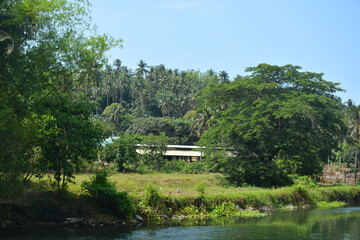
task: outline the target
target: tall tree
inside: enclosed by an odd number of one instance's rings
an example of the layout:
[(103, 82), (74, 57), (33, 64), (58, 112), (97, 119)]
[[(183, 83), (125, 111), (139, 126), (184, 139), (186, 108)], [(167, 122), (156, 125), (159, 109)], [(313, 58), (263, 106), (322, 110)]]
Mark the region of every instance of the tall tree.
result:
[(229, 77), (227, 72), (225, 71), (220, 71), (219, 75), (220, 81), (220, 83), (225, 84), (231, 83), (230, 82)]
[(150, 72), (147, 70), (148, 66), (145, 62), (146, 61), (140, 60), (140, 62), (138, 64), (138, 68), (136, 69), (136, 73), (139, 77), (140, 75), (140, 78), (143, 78)]
[(360, 105), (356, 106), (355, 104), (351, 103), (348, 108), (348, 114), (350, 122), (350, 126), (351, 136), (353, 136), (355, 141), (355, 148), (354, 167), (355, 177), (355, 181), (356, 183), (356, 179), (358, 164), (358, 150), (359, 146), (360, 128)]
[[(201, 138), (202, 143), (213, 149), (231, 149), (232, 155), (224, 155), (228, 162), (223, 164), (222, 169), (231, 179), (241, 185), (244, 181), (250, 184), (266, 186), (287, 184), (287, 173), (294, 173), (311, 175), (320, 172), (322, 164), (332, 152), (336, 145), (337, 124), (341, 122), (339, 100), (332, 94), (339, 90), (338, 84), (326, 81), (322, 78), (322, 74), (307, 72), (300, 72), (301, 67), (292, 65), (278, 66), (261, 64), (256, 67), (248, 68), (247, 72), (252, 72), (250, 76), (227, 84), (209, 85), (201, 95), (202, 104), (215, 110), (213, 124)], [(214, 158), (215, 162), (221, 161)], [(210, 163), (215, 166), (214, 162)]]
[(97, 149), (100, 144), (102, 139), (101, 134), (101, 129), (95, 126), (88, 120), (93, 110), (92, 106), (88, 102), (79, 99), (75, 102), (71, 101), (71, 96), (58, 94), (52, 96), (47, 99), (45, 104), (46, 112), (42, 117), (40, 123), (40, 133), (39, 138), (42, 154), (41, 162), (47, 167), (47, 169), (54, 172), (54, 177), (57, 183), (58, 190), (66, 188), (67, 184), (72, 181), (73, 174), (79, 167), (81, 163), (81, 159), (87, 159), (88, 161), (95, 160), (97, 156)]
[[(99, 35), (91, 29), (89, 10), (87, 1), (47, 0), (24, 0), (22, 1), (2, 1), (0, 12), (0, 30), (10, 35), (13, 42), (12, 54), (0, 55), (0, 173), (0, 183), (5, 178), (13, 173), (19, 175), (26, 166), (28, 160), (26, 156), (30, 156), (32, 151), (39, 146), (38, 136), (40, 131), (37, 122), (44, 120), (43, 116), (47, 111), (45, 102), (53, 96), (61, 96), (66, 93), (73, 101), (83, 95), (89, 80), (93, 80), (95, 75), (105, 60), (105, 52), (115, 46), (120, 46), (120, 42), (106, 35)], [(8, 40), (1, 42), (6, 44)]]

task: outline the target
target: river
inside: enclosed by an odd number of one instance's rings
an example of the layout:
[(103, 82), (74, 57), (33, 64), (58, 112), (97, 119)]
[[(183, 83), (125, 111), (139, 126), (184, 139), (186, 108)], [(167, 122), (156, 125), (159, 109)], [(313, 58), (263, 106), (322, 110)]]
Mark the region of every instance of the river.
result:
[(188, 221), (177, 223), (146, 226), (118, 227), (108, 227), (92, 229), (88, 228), (79, 229), (67, 228), (43, 228), (19, 229), (5, 235), (0, 235), (0, 239), (5, 240), (23, 239), (28, 240), (40, 240), (44, 239), (57, 240), (66, 240), (75, 239), (79, 240), (132, 239), (178, 239), (182, 240), (193, 239), (269, 239), (280, 240), (287, 239), (296, 240), (300, 239), (347, 240), (351, 240), (360, 239), (360, 207), (343, 207), (345, 208), (323, 209), (315, 209), (291, 211), (277, 211), (265, 217), (256, 219), (224, 218), (220, 217), (215, 219), (206, 220)]

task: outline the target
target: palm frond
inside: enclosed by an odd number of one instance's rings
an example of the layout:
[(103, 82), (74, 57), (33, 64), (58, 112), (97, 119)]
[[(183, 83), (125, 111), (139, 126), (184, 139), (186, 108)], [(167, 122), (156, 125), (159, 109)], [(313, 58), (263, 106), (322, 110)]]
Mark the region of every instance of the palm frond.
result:
[(10, 55), (14, 48), (14, 43), (13, 39), (9, 34), (4, 31), (0, 30), (0, 42), (6, 41), (8, 40), (12, 42), (8, 44), (7, 45), (5, 48), (5, 53), (8, 55)]

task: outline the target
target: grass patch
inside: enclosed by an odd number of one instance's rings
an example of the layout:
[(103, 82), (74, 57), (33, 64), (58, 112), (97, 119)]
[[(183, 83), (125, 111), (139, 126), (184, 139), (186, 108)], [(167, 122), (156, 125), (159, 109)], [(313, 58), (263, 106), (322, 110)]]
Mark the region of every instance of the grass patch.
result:
[(345, 206), (346, 204), (345, 202), (335, 201), (331, 202), (319, 201), (321, 202), (317, 202), (317, 207), (322, 208), (336, 208)]
[[(178, 196), (181, 198), (187, 196), (193, 197), (198, 195), (198, 191), (194, 187), (200, 184), (205, 187), (205, 195), (210, 194), (218, 195), (224, 194), (224, 195), (242, 192), (255, 191), (263, 190), (260, 188), (252, 187), (242, 188), (238, 188), (230, 186), (224, 186), (223, 184), (215, 174), (189, 174), (171, 173), (173, 174), (161, 173), (138, 174), (136, 173), (117, 173), (113, 174), (110, 174), (109, 180), (115, 182), (118, 191), (128, 191), (133, 193), (136, 195), (142, 195), (145, 188), (149, 183), (157, 189), (161, 188), (160, 192), (164, 195)], [(81, 193), (81, 183), (84, 181), (88, 181), (95, 174), (89, 173), (83, 173), (79, 174), (75, 174), (75, 184), (69, 184), (69, 191), (76, 193)], [(177, 193), (177, 188), (180, 188), (180, 193)]]

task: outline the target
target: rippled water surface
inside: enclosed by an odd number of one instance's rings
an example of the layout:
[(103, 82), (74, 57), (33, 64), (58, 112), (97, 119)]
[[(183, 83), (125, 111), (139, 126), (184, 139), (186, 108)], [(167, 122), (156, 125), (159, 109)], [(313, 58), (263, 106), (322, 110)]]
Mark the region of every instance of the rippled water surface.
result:
[(278, 211), (266, 217), (258, 219), (220, 218), (215, 219), (189, 222), (183, 222), (180, 224), (167, 224), (148, 226), (126, 227), (118, 227), (91, 229), (87, 228), (80, 229), (62, 228), (32, 228), (23, 229), (0, 236), (2, 240), (17, 239), (36, 240), (41, 239), (60, 240), (77, 239), (81, 240), (124, 239), (179, 239), (183, 240), (190, 239), (271, 239), (279, 240), (284, 239), (318, 239), (331, 240), (340, 239), (344, 240), (351, 239), (360, 239), (360, 207), (346, 207), (348, 208), (325, 209), (315, 209), (299, 211)]

